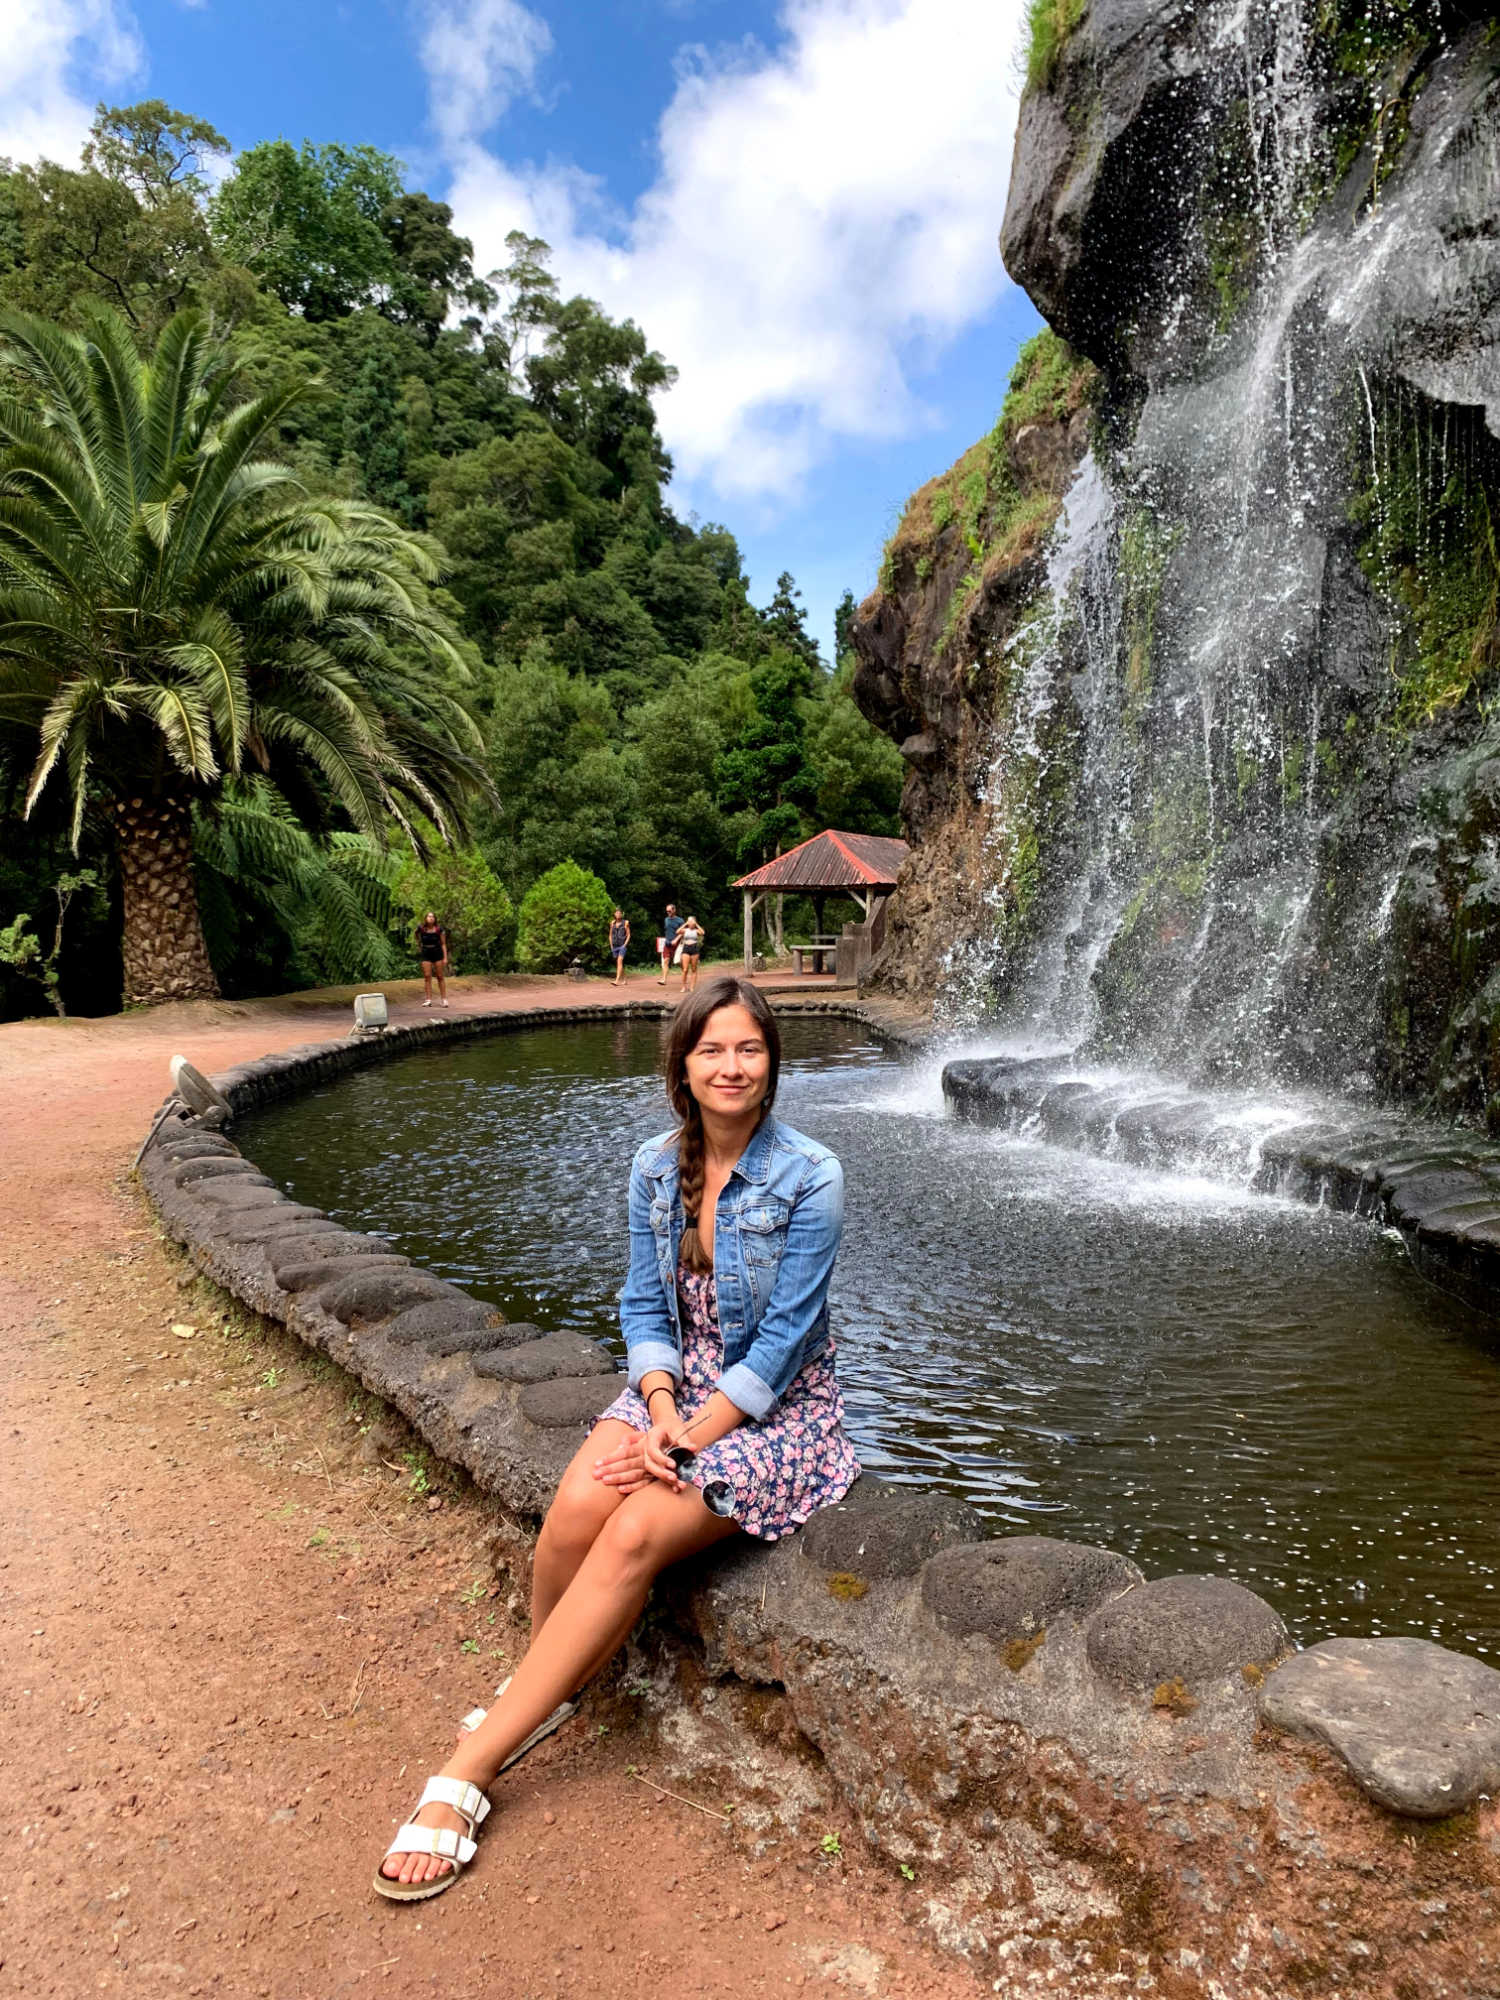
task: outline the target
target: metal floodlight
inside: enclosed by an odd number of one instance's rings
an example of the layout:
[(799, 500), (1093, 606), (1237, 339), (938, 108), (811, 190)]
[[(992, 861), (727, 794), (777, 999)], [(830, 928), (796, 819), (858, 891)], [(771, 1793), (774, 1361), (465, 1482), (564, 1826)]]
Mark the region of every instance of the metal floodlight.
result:
[(381, 991), (356, 995), (353, 1004), (354, 1022), (351, 1034), (382, 1034), (388, 1026), (388, 1014), (386, 998)]
[(215, 1115), (224, 1122), (232, 1118), (232, 1107), (222, 1093), (184, 1056), (178, 1055), (171, 1058), (170, 1071), (176, 1094), (195, 1115), (202, 1117)]

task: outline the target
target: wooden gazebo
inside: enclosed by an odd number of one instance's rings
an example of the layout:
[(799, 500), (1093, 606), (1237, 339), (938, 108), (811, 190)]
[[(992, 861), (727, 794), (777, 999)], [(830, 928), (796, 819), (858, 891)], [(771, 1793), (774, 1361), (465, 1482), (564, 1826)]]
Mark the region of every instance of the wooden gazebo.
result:
[(861, 909), (868, 924), (878, 904), (893, 891), (899, 870), (909, 851), (906, 842), (898, 838), (826, 830), (736, 881), (744, 900), (744, 957), (747, 971), (753, 962), (753, 912), (759, 901), (775, 898), (774, 930), (778, 949), (782, 947), (781, 907), (785, 895), (803, 895), (812, 900), (816, 930), (823, 944), (825, 899), (831, 896), (849, 896)]

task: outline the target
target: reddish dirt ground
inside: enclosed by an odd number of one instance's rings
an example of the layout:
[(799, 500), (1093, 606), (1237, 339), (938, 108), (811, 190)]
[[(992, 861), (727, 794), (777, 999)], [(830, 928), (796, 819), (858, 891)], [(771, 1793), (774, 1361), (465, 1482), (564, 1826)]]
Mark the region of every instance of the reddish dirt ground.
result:
[[(207, 1070), (346, 1029), (347, 1002), (298, 1001), (170, 1007), (108, 1021), (0, 1027), (0, 1336), (4, 1341), (4, 1545), (0, 1552), (0, 1689), (11, 1861), (0, 1891), (0, 1992), (42, 1996), (175, 1992), (294, 1999), (376, 1993), (760, 1996), (804, 1988), (937, 2000), (971, 2000), (986, 1987), (914, 1929), (922, 1889), (863, 1859), (852, 1829), (835, 1821), (774, 1853), (758, 1855), (721, 1819), (655, 1794), (652, 1738), (592, 1704), (503, 1783), (473, 1871), (449, 1895), (411, 1909), (381, 1903), (368, 1888), (383, 1842), (447, 1747), (455, 1718), (485, 1695), (523, 1640), (485, 1560), (491, 1510), (468, 1488), (415, 1493), (408, 1437), (328, 1364), (234, 1307), (164, 1245), (128, 1168), (179, 1050)], [(460, 981), (461, 1005), (493, 1007), (611, 998), (602, 983), (511, 982), (478, 991)], [(841, 1835), (842, 1858), (821, 1853), (822, 1832)], [(413, 986), (399, 989), (398, 1020), (413, 1015)], [(641, 975), (618, 998), (658, 991)]]

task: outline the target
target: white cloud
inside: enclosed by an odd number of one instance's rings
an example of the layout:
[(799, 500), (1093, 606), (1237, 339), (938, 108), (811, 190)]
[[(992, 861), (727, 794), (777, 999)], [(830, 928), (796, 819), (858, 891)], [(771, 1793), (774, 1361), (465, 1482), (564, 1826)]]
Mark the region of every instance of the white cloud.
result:
[(47, 158), (75, 164), (99, 96), (109, 93), (141, 72), (145, 54), (129, 9), (113, 0), (0, 0), (0, 155), (27, 162)]
[[(498, 101), (493, 83), (478, 88), (425, 45), (433, 116), (453, 178), (449, 196), (481, 270), (502, 261), (505, 232), (520, 225), (550, 240), (564, 286), (589, 291), (616, 314), (631, 314), (682, 372), (660, 415), (684, 485), (706, 499), (788, 501), (805, 475), (843, 442), (907, 435), (928, 421), (910, 378), (992, 307), (1005, 283), (996, 246), (1014, 137), (1015, 51), (1025, 0), (785, 0), (783, 45), (771, 54), (750, 43), (728, 53), (685, 52), (675, 93), (658, 126), (658, 175), (618, 230), (602, 224), (600, 190), (570, 167), (511, 165), (480, 144), (477, 104)], [(548, 31), (533, 15), (530, 38), (518, 33), (516, 0), (468, 0), (444, 15), (455, 37), (475, 11), (498, 14), (526, 59), (513, 61), (498, 92), (532, 85)]]
[(548, 25), (516, 0), (458, 0), (456, 5), (429, 0), (420, 47), (422, 63), (429, 79), (432, 115), (440, 140), (449, 147), (474, 143), (500, 118), (514, 97), (531, 89), (538, 66), (553, 45)]

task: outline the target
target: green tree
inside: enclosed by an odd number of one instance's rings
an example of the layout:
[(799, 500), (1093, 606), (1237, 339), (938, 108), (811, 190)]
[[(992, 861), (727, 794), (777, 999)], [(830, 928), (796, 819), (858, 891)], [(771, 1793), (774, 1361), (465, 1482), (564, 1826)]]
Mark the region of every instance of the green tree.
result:
[(475, 278), (472, 265), (473, 243), (451, 231), (452, 209), (421, 192), (403, 192), (388, 201), (380, 225), (390, 247), (396, 274), (383, 309), (390, 318), (417, 331), (427, 346), (433, 347), (451, 311), (462, 301), (476, 313), (495, 305), (497, 295), (490, 285)]
[(346, 821), (374, 835), (421, 812), (447, 837), (461, 828), (478, 773), (478, 734), (457, 691), (468, 671), (455, 631), (432, 597), (440, 566), (433, 551), (366, 505), (306, 498), (285, 468), (262, 453), (301, 391), (297, 383), (230, 407), (235, 359), (194, 311), (176, 315), (145, 362), (119, 316), (92, 305), (86, 337), (20, 314), (0, 314), (1, 359), (25, 383), (26, 399), (0, 401), (0, 720), (28, 732), (36, 748), (26, 809), (55, 777), (69, 789), (74, 847), (91, 799), (103, 803), (113, 823), (123, 894), (126, 1001), (209, 995), (218, 990), (202, 932), (192, 870), (192, 806), (211, 806), (229, 777), (259, 768), (313, 828)]
[(563, 970), (576, 959), (601, 966), (606, 959), (608, 929), (614, 904), (603, 881), (569, 859), (557, 865), (533, 885), (521, 904), (516, 953), (521, 966), (542, 972)]
[(400, 162), (371, 146), (303, 145), (299, 148), (280, 138), (253, 146), (239, 156), (235, 170), (212, 199), (209, 212), (214, 239), (223, 256), (250, 269), (288, 308), (313, 321), (338, 318), (397, 290), (400, 268), (385, 224), (404, 192)]
[(814, 815), (819, 825), (854, 832), (900, 835), (899, 808), (907, 768), (896, 745), (868, 722), (855, 705), (849, 691), (853, 662), (846, 661), (837, 673), (825, 699), (819, 702), (807, 730), (807, 754), (815, 788)]
[(452, 954), (461, 966), (476, 964), (486, 969), (500, 969), (510, 960), (515, 946), (517, 921), (512, 899), (479, 850), (473, 847), (434, 849), (425, 861), (413, 856), (405, 861), (396, 876), (395, 896), (413, 926), (429, 908), (435, 912), (448, 932)]
[(716, 760), (715, 786), (721, 808), (748, 814), (740, 844), (740, 858), (748, 867), (764, 862), (803, 837), (803, 811), (812, 807), (816, 794), (816, 776), (808, 758), (804, 709), (812, 690), (812, 668), (804, 655), (778, 651), (752, 671), (749, 682), (755, 710), (733, 744)]
[(84, 149), (81, 171), (47, 161), (17, 168), (0, 161), (0, 280), (10, 303), (51, 316), (61, 316), (81, 295), (104, 299), (138, 328), (152, 334), (193, 295), (217, 265), (203, 209), (207, 161), (228, 154), (228, 142), (211, 125), (152, 100), (127, 108), (101, 106)]
[(788, 572), (782, 572), (777, 579), (776, 591), (771, 603), (761, 615), (763, 625), (777, 649), (803, 660), (816, 676), (823, 673), (823, 663), (817, 643), (805, 630), (805, 612), (793, 576)]

